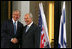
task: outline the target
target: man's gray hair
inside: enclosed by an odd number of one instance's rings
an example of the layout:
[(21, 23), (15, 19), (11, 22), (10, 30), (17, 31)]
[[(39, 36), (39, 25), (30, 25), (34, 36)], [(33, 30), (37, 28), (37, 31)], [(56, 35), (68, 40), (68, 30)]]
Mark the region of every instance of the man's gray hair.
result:
[(29, 13), (30, 16), (28, 17), (31, 17), (33, 20), (33, 16), (32, 13)]
[(17, 9), (15, 10), (13, 10), (12, 13), (13, 15), (13, 13), (18, 11), (21, 15), (21, 11)]

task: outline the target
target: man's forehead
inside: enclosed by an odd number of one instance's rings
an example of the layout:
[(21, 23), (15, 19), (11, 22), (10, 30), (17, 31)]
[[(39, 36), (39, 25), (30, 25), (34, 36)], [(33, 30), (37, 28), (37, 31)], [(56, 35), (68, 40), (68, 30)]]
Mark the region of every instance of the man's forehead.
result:
[(18, 11), (13, 11), (13, 13), (21, 13)]
[(24, 18), (28, 18), (30, 16), (24, 16)]
[(23, 17), (29, 17), (31, 15), (27, 14)]
[(29, 16), (29, 14), (24, 15), (27, 16)]

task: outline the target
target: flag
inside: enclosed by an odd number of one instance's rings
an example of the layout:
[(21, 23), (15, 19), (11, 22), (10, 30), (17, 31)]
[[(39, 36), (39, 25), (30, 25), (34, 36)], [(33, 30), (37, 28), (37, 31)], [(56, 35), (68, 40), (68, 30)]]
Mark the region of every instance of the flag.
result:
[(38, 24), (41, 29), (41, 33), (40, 42), (40, 48), (50, 48), (50, 44), (49, 40), (48, 33), (47, 25), (45, 15), (43, 10), (43, 6), (42, 3), (39, 3), (39, 24)]
[(65, 14), (65, 0), (63, 3), (62, 13), (60, 21), (60, 26), (59, 35), (58, 48), (66, 48), (66, 27)]

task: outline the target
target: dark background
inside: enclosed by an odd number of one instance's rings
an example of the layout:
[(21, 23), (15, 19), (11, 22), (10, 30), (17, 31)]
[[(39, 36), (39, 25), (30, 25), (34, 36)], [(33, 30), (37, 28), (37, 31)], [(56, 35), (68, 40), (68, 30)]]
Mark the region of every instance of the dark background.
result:
[[(8, 16), (8, 6), (9, 8), (8, 4), (10, 2), (7, 1), (0, 1), (1, 13), (1, 24), (6, 20), (8, 20), (9, 19)], [(12, 1), (10, 1), (11, 5), (10, 3), (10, 7), (11, 9), (10, 10), (12, 14)], [(10, 13), (10, 19), (12, 18)]]
[(58, 43), (59, 31), (60, 22), (61, 12), (61, 2), (59, 1), (55, 1), (54, 10), (54, 48), (57, 48), (58, 47)]

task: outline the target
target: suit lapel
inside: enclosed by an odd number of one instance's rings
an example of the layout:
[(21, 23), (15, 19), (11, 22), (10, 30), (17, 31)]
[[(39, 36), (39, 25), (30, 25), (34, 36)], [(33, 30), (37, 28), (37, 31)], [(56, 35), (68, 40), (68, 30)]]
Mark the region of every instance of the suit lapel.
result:
[(10, 20), (10, 27), (9, 25), (11, 32), (11, 34), (14, 34), (14, 29), (13, 22), (14, 21)]
[(19, 22), (17, 22), (17, 26), (16, 35), (18, 33), (19, 27)]
[[(13, 22), (12, 20), (10, 24), (12, 25), (10, 25), (12, 29), (11, 30), (13, 33), (14, 35), (14, 27)], [(16, 35), (19, 27), (19, 22), (17, 22), (17, 26)]]

